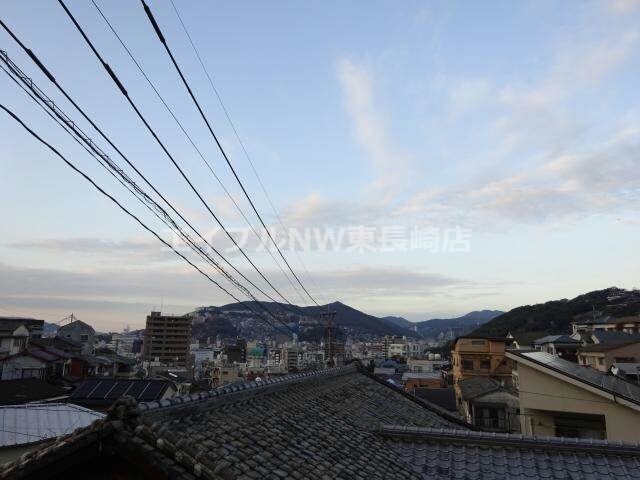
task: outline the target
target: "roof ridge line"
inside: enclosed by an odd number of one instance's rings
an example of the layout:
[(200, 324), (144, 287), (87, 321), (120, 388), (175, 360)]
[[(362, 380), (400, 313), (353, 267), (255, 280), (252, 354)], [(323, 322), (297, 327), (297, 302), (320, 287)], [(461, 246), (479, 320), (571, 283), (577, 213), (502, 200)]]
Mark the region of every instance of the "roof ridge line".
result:
[(222, 386), (203, 392), (178, 396), (172, 398), (149, 402), (142, 402), (138, 404), (138, 409), (140, 413), (144, 413), (177, 406), (184, 406), (195, 405), (214, 398), (217, 398), (236, 393), (250, 391), (261, 391), (270, 389), (272, 387), (305, 381), (310, 379), (328, 376), (337, 376), (343, 374), (357, 371), (355, 365), (351, 364), (344, 366), (298, 373), (283, 376), (259, 381), (250, 381), (234, 385)]
[(528, 436), (520, 434), (513, 434), (467, 430), (445, 429), (441, 428), (388, 425), (381, 425), (379, 433), (384, 436), (410, 438), (448, 440), (458, 442), (480, 443), (488, 445), (495, 445), (515, 447), (534, 447), (540, 445), (568, 450), (587, 451), (593, 452), (604, 451), (608, 453), (614, 452), (627, 455), (640, 456), (640, 442), (613, 441), (592, 439), (582, 439), (566, 437), (550, 437)]

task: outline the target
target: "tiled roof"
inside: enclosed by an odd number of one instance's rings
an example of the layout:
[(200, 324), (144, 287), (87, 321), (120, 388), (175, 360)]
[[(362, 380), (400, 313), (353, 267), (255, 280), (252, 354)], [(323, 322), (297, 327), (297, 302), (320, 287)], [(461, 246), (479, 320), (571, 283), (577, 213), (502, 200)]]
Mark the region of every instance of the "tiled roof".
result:
[(469, 400), (501, 388), (501, 384), (492, 378), (484, 376), (477, 376), (459, 381), (458, 384), (464, 400)]
[[(393, 449), (387, 448), (378, 430), (383, 423), (451, 429), (465, 428), (461, 422), (443, 410), (391, 388), (374, 378), (350, 366), (317, 372), (298, 374), (263, 382), (257, 382), (138, 405), (126, 434), (112, 437), (152, 459), (155, 466), (174, 478), (268, 478), (419, 479)], [(36, 452), (9, 466), (2, 472), (8, 479), (22, 478), (54, 461), (61, 451), (68, 454), (72, 445), (103, 437), (123, 421), (107, 419), (69, 438), (63, 438), (46, 452)], [(112, 417), (122, 411), (123, 405), (116, 405), (111, 412)]]
[(640, 449), (638, 444), (614, 443), (596, 440), (581, 440), (570, 438), (540, 438), (509, 434), (502, 434), (457, 430), (441, 430), (426, 428), (383, 426), (380, 434), (386, 438), (387, 446), (395, 451), (405, 463), (412, 466), (414, 472), (426, 480), (463, 479), (467, 480), (538, 479), (567, 480), (640, 479)]
[(516, 350), (509, 350), (507, 355), (515, 355), (524, 359), (529, 360), (543, 368), (557, 372), (613, 395), (633, 403), (640, 405), (640, 386), (626, 381), (614, 375), (601, 372), (589, 367), (579, 365), (544, 352), (520, 352)]
[(7, 406), (0, 406), (0, 447), (7, 447), (44, 441), (59, 436), (68, 434), (79, 428), (84, 427), (103, 417), (103, 414), (74, 405), (58, 403), (48, 404), (30, 404)]
[(573, 338), (569, 335), (548, 335), (541, 338), (536, 339), (533, 343), (535, 345), (541, 345), (545, 343), (566, 344), (577, 344), (582, 342)]
[(414, 388), (412, 394), (419, 398), (439, 406), (449, 411), (456, 411), (457, 407), (456, 398), (454, 389), (450, 387), (446, 388), (431, 388), (421, 387), (419, 388)]

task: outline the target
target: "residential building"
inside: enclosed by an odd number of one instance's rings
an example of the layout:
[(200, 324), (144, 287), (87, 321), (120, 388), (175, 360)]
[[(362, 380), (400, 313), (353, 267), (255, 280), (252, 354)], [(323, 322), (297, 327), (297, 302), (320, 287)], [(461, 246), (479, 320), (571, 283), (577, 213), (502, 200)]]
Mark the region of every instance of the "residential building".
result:
[(287, 372), (295, 372), (299, 370), (300, 364), (300, 350), (296, 347), (284, 347), (283, 350), (283, 361), (284, 367)]
[(18, 353), (27, 347), (29, 339), (29, 331), (24, 324), (12, 322), (4, 322), (0, 321), (0, 359)]
[(0, 476), (5, 480), (72, 478), (168, 479), (173, 478), (351, 478), (431, 480), (458, 478), (493, 480), (508, 478), (605, 478), (615, 480), (637, 476), (640, 452), (636, 445), (591, 441), (566, 441), (470, 431), (464, 423), (441, 408), (388, 386), (351, 366), (310, 373), (290, 375), (270, 381), (261, 381), (157, 402), (137, 403), (128, 399), (119, 401), (106, 418), (75, 432), (64, 441), (27, 454), (19, 460), (0, 467)]
[(162, 366), (188, 367), (189, 348), (191, 333), (191, 318), (187, 316), (161, 315), (161, 312), (151, 312), (146, 321), (146, 326), (143, 347), (143, 359), (148, 362), (159, 362)]
[(407, 360), (407, 366), (410, 372), (417, 373), (433, 372), (437, 372), (441, 371), (443, 367), (448, 365), (450, 363), (446, 360), (443, 360), (440, 354), (430, 354), (428, 358), (422, 359), (411, 358)]
[(518, 394), (515, 389), (503, 386), (500, 382), (490, 377), (482, 376), (477, 376), (463, 380), (458, 383), (460, 395), (457, 399), (460, 413), (467, 422), (485, 431), (515, 433), (520, 432), (519, 403)]
[[(0, 406), (0, 465), (17, 459), (24, 454), (52, 441), (57, 437), (69, 434), (79, 428), (87, 427), (95, 421), (104, 418), (103, 414), (74, 405), (62, 403), (49, 403), (47, 404), (29, 404), (5, 406)], [(1, 473), (0, 477), (4, 478)]]
[(82, 353), (87, 354), (92, 354), (94, 350), (95, 336), (95, 330), (88, 324), (80, 320), (78, 320), (72, 315), (72, 320), (70, 323), (63, 325), (58, 328), (57, 335), (62, 338), (69, 339), (82, 345)]
[(581, 346), (577, 352), (579, 363), (603, 372), (609, 371), (612, 366), (617, 363), (635, 363), (640, 362), (640, 335), (623, 334), (615, 339), (608, 341)]
[(39, 338), (43, 336), (44, 320), (22, 317), (4, 316), (0, 316), (0, 330), (11, 329), (11, 325), (15, 326), (15, 328), (20, 325), (24, 325), (29, 331), (29, 338)]
[(65, 352), (56, 349), (52, 347), (29, 347), (13, 355), (11, 355), (0, 360), (1, 375), (1, 380), (11, 380), (27, 378), (50, 379), (63, 377), (69, 374), (73, 357)]
[(518, 385), (522, 433), (528, 435), (573, 437), (582, 438), (631, 441), (637, 441), (640, 428), (640, 386), (625, 381), (619, 377), (576, 364), (544, 352), (528, 352), (509, 350), (506, 355), (514, 362), (514, 384)]
[(512, 378), (511, 372), (513, 363), (505, 355), (505, 347), (511, 343), (511, 339), (502, 337), (484, 337), (464, 336), (458, 338), (454, 341), (452, 353), (452, 361), (453, 381), (455, 386), (461, 380), (478, 376), (488, 376), (496, 379), (506, 385), (510, 385)]
[(405, 391), (411, 392), (416, 388), (426, 387), (427, 388), (439, 388), (443, 387), (443, 379), (440, 372), (432, 372), (416, 373), (408, 372), (402, 374), (402, 381)]
[(572, 322), (573, 334), (597, 331), (615, 331), (629, 333), (640, 333), (640, 315), (632, 315), (623, 317), (601, 316), (586, 316), (582, 319), (578, 321)]
[(247, 359), (247, 344), (246, 340), (242, 339), (237, 339), (235, 344), (228, 344), (224, 345), (222, 352), (226, 359), (226, 362), (230, 364), (237, 363), (246, 363)]
[(568, 335), (549, 335), (536, 339), (533, 343), (533, 347), (537, 350), (561, 357), (566, 360), (574, 362), (578, 362), (577, 355), (578, 348), (582, 346), (582, 342)]

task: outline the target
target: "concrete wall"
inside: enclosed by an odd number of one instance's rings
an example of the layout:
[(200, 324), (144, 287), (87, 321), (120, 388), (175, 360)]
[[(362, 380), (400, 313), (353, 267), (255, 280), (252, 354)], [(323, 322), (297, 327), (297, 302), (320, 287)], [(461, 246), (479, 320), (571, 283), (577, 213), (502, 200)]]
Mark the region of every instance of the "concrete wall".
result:
[(631, 408), (616, 403), (582, 388), (518, 362), (519, 394), (521, 413), (521, 426), (523, 434), (544, 435), (554, 435), (553, 412), (558, 412), (588, 414), (605, 416), (607, 440), (620, 440), (637, 442), (640, 438), (640, 412)]

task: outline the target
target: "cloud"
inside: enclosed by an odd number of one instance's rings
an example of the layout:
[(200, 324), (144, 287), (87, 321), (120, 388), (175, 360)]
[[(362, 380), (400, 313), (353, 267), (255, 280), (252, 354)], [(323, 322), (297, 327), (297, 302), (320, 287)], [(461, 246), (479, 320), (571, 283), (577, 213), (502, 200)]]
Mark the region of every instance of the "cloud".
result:
[(640, 129), (624, 129), (609, 140), (583, 152), (555, 156), (540, 164), (518, 173), (493, 180), (448, 189), (428, 190), (416, 194), (398, 209), (398, 215), (417, 215), (436, 221), (443, 218), (455, 219), (466, 226), (477, 226), (484, 229), (506, 223), (534, 223), (589, 216), (594, 214), (633, 210), (638, 208), (640, 197), (640, 171), (636, 168), (640, 157)]
[(393, 144), (384, 119), (376, 107), (373, 78), (370, 70), (364, 66), (347, 59), (343, 59), (337, 64), (338, 75), (343, 91), (347, 110), (353, 122), (356, 139), (369, 155), (378, 178), (371, 187), (380, 191), (397, 188), (402, 180), (403, 168), (408, 161), (407, 155), (403, 153)]
[(611, 0), (608, 4), (613, 12), (620, 14), (627, 14), (640, 7), (640, 0)]
[[(81, 272), (40, 268), (19, 268), (0, 264), (0, 315), (34, 315), (51, 321), (65, 316), (72, 312), (98, 329), (121, 328), (125, 324), (142, 326), (149, 311), (164, 304), (166, 312), (185, 313), (201, 305), (220, 305), (233, 301), (194, 271), (178, 268), (161, 268), (132, 271), (113, 268)], [(437, 294), (448, 289), (472, 287), (470, 282), (440, 274), (413, 269), (389, 267), (351, 267), (351, 268), (314, 271), (314, 283), (328, 302), (338, 298), (347, 303), (359, 303), (367, 312), (366, 303), (376, 299), (386, 298), (391, 302), (410, 297), (426, 302), (429, 294)], [(277, 278), (278, 272), (271, 270), (265, 272), (270, 277)], [(292, 298), (291, 292), (284, 292)]]

